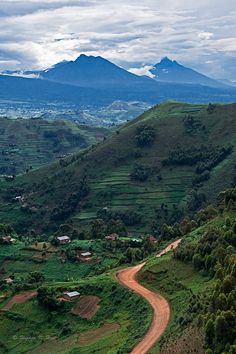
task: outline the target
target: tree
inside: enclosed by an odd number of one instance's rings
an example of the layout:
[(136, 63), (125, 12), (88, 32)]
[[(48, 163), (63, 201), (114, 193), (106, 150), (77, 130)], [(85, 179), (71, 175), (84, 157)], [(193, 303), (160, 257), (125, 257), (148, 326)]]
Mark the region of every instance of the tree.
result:
[(225, 336), (227, 328), (227, 324), (224, 316), (222, 315), (220, 315), (216, 317), (215, 326), (215, 334), (217, 341), (221, 341)]
[(143, 245), (144, 251), (148, 253), (149, 254), (151, 254), (154, 250), (154, 246), (152, 242), (151, 242), (149, 237), (148, 236), (145, 240)]
[(133, 180), (143, 182), (147, 180), (150, 174), (150, 168), (147, 166), (139, 164), (136, 164), (133, 168), (130, 174), (130, 178)]
[(216, 309), (222, 310), (226, 310), (227, 308), (227, 298), (225, 294), (223, 293), (221, 293), (221, 295), (220, 293), (216, 299)]
[(45, 277), (42, 272), (31, 272), (29, 275), (28, 279), (29, 283), (36, 283), (43, 282), (45, 279)]
[(224, 279), (222, 286), (222, 289), (225, 294), (229, 293), (234, 289), (235, 285), (235, 278), (233, 276), (229, 275)]
[(95, 239), (101, 239), (105, 237), (105, 224), (103, 220), (101, 219), (97, 219), (93, 221), (91, 227), (91, 237)]
[(154, 128), (150, 126), (147, 125), (143, 125), (137, 128), (137, 132), (135, 138), (138, 146), (142, 147), (146, 146), (150, 146), (154, 143), (155, 137), (156, 136)]
[(37, 298), (40, 304), (46, 307), (50, 310), (55, 310), (61, 307), (63, 303), (57, 300), (56, 297), (56, 293), (55, 289), (51, 288), (44, 287), (40, 287), (38, 290), (37, 294)]
[(201, 270), (204, 266), (204, 261), (200, 254), (196, 253), (193, 257), (193, 262), (194, 266), (197, 270)]
[(108, 221), (106, 228), (106, 234), (110, 234), (115, 233), (122, 235), (126, 235), (126, 229), (124, 224), (121, 220), (117, 219), (117, 220), (112, 219)]
[(205, 339), (208, 346), (211, 347), (213, 343), (215, 334), (214, 327), (214, 323), (212, 319), (209, 319), (206, 324), (205, 329)]

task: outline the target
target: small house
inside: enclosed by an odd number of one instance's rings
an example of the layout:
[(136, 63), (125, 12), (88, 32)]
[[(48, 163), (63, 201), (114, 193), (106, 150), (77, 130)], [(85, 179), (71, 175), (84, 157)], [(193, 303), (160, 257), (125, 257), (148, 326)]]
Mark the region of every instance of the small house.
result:
[(15, 199), (15, 201), (19, 202), (23, 201), (23, 197), (21, 196), (17, 196), (13, 199)]
[(80, 297), (80, 293), (77, 291), (71, 291), (73, 292), (68, 291), (63, 293), (63, 298), (67, 300), (72, 301), (78, 299)]
[(92, 257), (92, 253), (87, 251), (88, 252), (81, 252), (80, 256), (81, 254), (81, 257), (85, 258), (89, 258)]
[(148, 237), (149, 241), (152, 243), (156, 243), (157, 241), (157, 239), (153, 236), (152, 235)]
[(10, 285), (15, 281), (13, 279), (9, 277), (9, 278), (4, 279), (5, 282), (9, 285)]
[(2, 241), (5, 243), (10, 244), (14, 244), (12, 243), (16, 242), (16, 239), (11, 237), (12, 236), (4, 236), (3, 238), (2, 236)]
[(65, 235), (66, 236), (58, 236), (57, 239), (58, 243), (59, 241), (59, 244), (67, 244), (71, 242), (70, 237)]
[(104, 238), (108, 241), (115, 241), (119, 239), (119, 238), (118, 234), (114, 233), (112, 234), (107, 236)]
[(142, 241), (142, 240), (137, 238), (133, 238), (132, 241), (133, 242), (137, 243), (141, 243)]

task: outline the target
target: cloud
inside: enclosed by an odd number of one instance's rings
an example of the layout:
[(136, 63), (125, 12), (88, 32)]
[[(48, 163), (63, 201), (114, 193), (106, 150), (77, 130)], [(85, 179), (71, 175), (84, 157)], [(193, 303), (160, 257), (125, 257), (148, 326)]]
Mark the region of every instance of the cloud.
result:
[(199, 39), (203, 40), (207, 40), (211, 39), (214, 35), (213, 33), (209, 32), (200, 32), (198, 35)]
[(149, 71), (154, 67), (152, 66), (147, 65), (139, 68), (130, 68), (128, 71), (134, 74), (141, 76), (145, 75), (152, 78), (156, 76)]
[(101, 55), (123, 67), (141, 73), (148, 74), (148, 68), (159, 61), (164, 56), (168, 56), (204, 73), (218, 77), (223, 75), (227, 78), (236, 79), (236, 71), (231, 71), (234, 66), (226, 64), (235, 60), (235, 52), (236, 34), (236, 16), (234, 0), (226, 0), (222, 3), (211, 0), (172, 0), (147, 0), (143, 2), (136, 0), (127, 1), (103, 0), (23, 0), (1, 0), (0, 21), (0, 69), (24, 70), (39, 69), (44, 69), (64, 60), (73, 60), (82, 53), (90, 55)]

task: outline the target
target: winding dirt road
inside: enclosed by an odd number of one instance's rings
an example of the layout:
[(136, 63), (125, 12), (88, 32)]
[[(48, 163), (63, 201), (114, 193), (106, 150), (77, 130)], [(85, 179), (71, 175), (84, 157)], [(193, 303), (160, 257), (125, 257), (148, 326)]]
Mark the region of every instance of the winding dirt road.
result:
[[(142, 264), (122, 270), (117, 273), (117, 278), (122, 285), (129, 288), (143, 297), (150, 303), (153, 309), (153, 318), (151, 326), (147, 333), (139, 344), (132, 350), (131, 354), (146, 354), (151, 347), (158, 341), (164, 332), (167, 326), (170, 319), (170, 308), (169, 304), (166, 299), (157, 293), (155, 293), (147, 289), (138, 283), (136, 279), (137, 273), (142, 269), (146, 262), (142, 263)], [(162, 252), (156, 256), (159, 257), (178, 247), (181, 240), (177, 240), (166, 247)]]

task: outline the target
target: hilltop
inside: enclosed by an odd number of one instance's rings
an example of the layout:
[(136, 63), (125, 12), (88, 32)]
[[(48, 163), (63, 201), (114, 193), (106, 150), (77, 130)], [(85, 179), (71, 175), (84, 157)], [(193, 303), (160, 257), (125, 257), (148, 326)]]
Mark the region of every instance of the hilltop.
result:
[[(125, 226), (127, 231), (138, 234), (146, 232), (159, 233), (162, 222), (175, 222), (185, 215), (193, 213), (208, 202), (215, 202), (219, 191), (235, 183), (235, 151), (236, 133), (235, 122), (236, 105), (197, 105), (169, 102), (155, 107), (136, 119), (123, 126), (102, 142), (84, 151), (39, 170), (17, 178), (15, 182), (4, 185), (5, 191), (1, 187), (1, 220), (9, 222), (13, 220), (18, 232), (30, 227), (45, 231), (54, 230), (62, 223), (68, 222), (79, 230), (91, 230), (97, 219), (101, 221), (101, 231), (107, 219), (120, 220)], [(24, 204), (9, 204), (9, 200), (20, 194), (24, 196)], [(43, 214), (45, 224), (40, 223)]]
[(50, 122), (43, 119), (14, 119), (0, 118), (0, 148), (1, 152), (0, 167), (0, 175), (13, 175), (25, 172), (66, 156), (79, 150), (84, 149), (102, 139), (109, 133), (105, 128), (91, 128), (86, 126), (74, 124), (70, 122), (59, 121)]

